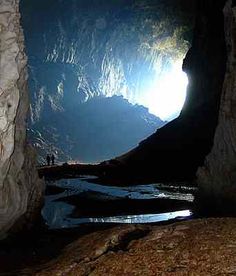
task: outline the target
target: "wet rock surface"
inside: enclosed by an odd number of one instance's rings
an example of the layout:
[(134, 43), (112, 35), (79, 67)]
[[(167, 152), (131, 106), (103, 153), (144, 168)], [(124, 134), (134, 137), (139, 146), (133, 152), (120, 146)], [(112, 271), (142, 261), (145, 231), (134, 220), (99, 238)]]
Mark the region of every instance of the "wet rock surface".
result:
[(211, 218), (209, 219), (201, 219), (161, 226), (142, 226), (138, 225), (124, 226), (119, 226), (114, 228), (96, 232), (86, 235), (66, 247), (60, 256), (51, 262), (41, 266), (34, 270), (30, 269), (25, 269), (16, 275), (117, 275), (205, 275), (235, 275), (236, 271), (236, 245), (235, 241), (236, 233), (236, 219), (232, 218)]

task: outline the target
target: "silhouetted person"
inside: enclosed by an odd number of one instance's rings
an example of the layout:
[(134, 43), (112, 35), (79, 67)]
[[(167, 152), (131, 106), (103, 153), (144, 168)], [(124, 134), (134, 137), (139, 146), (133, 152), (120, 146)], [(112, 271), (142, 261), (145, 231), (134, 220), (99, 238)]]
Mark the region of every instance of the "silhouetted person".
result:
[(51, 159), (49, 154), (48, 153), (46, 157), (47, 163), (47, 165), (50, 166), (50, 163)]
[(56, 164), (55, 163), (55, 157), (52, 153), (51, 157), (52, 165)]

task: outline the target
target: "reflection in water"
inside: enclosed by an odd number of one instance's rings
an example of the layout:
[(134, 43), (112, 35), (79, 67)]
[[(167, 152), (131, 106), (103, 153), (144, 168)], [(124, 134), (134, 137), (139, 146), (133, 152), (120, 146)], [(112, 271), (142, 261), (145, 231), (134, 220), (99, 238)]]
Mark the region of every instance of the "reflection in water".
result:
[(78, 227), (79, 225), (93, 223), (119, 223), (126, 224), (133, 223), (131, 224), (149, 223), (153, 223), (158, 222), (167, 221), (172, 219), (181, 218), (181, 219), (190, 217), (192, 213), (191, 212), (190, 210), (182, 210), (184, 211), (179, 211), (171, 212), (156, 214), (132, 215), (117, 216), (109, 217), (87, 218), (69, 218), (63, 217), (63, 214), (61, 214), (61, 217), (46, 216), (45, 219), (46, 219), (50, 229), (67, 228), (69, 228)]
[(185, 200), (191, 202), (193, 201), (194, 197), (191, 190), (187, 187), (182, 187), (182, 190), (187, 192), (180, 192), (173, 189), (173, 191), (168, 191), (166, 187), (160, 184), (139, 185), (135, 186), (126, 187), (104, 186), (89, 182), (96, 179), (96, 177), (92, 177), (88, 176), (87, 178), (82, 178), (65, 180), (61, 180), (50, 184), (56, 186), (66, 189), (64, 194), (60, 196), (63, 197), (71, 195), (76, 195), (80, 194), (84, 192), (97, 192), (100, 199), (108, 199), (110, 200), (119, 198), (142, 199), (150, 199), (161, 198), (172, 199)]
[(43, 209), (42, 210), (42, 215), (46, 222), (46, 223), (50, 229), (52, 229), (63, 228), (65, 224), (65, 220), (72, 212), (74, 208), (73, 206), (63, 202), (57, 202), (51, 201), (46, 198), (45, 204)]
[(170, 220), (178, 217), (185, 218), (189, 217), (191, 214), (190, 210), (177, 211), (165, 213), (153, 214), (127, 215), (103, 217), (83, 217), (75, 218), (69, 217), (75, 208), (73, 205), (60, 201), (60, 199), (73, 195), (80, 195), (86, 192), (88, 197), (88, 203), (90, 194), (100, 200), (112, 200), (124, 198), (137, 199), (151, 199), (156, 198), (157, 200), (162, 198), (182, 200), (189, 201), (193, 201), (194, 197), (191, 193), (172, 192), (158, 189), (158, 184), (144, 185), (135, 186), (122, 188), (123, 187), (112, 187), (104, 186), (88, 182), (92, 178), (80, 178), (82, 179), (64, 180), (48, 184), (51, 186), (58, 186), (65, 189), (64, 191), (53, 195), (49, 195), (45, 197), (45, 205), (42, 211), (42, 215), (50, 229), (71, 228), (90, 223), (151, 223)]
[[(165, 221), (177, 218), (185, 218), (190, 216), (191, 214), (190, 210), (185, 210), (181, 211), (171, 212), (166, 213), (154, 214), (134, 215), (119, 216), (109, 217), (91, 218), (83, 219), (83, 222), (98, 223), (122, 223), (126, 224), (133, 223), (131, 224), (142, 223), (152, 223), (156, 222)], [(69, 219), (68, 218), (67, 223), (69, 223), (70, 227), (74, 225), (77, 226), (80, 222), (81, 224), (81, 219)]]

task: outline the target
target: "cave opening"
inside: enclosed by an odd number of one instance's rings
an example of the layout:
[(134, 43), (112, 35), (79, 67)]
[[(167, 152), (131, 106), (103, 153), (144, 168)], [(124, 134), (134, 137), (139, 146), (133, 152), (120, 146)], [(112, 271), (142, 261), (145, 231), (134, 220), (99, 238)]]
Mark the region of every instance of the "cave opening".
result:
[(59, 1), (55, 0), (34, 2), (27, 0), (21, 0), (22, 23), (26, 42), (26, 49), (29, 60), (29, 81), (31, 96), (31, 115), (29, 121), (29, 137), (33, 145), (37, 148), (40, 163), (45, 163), (45, 157), (48, 152), (53, 153), (58, 161), (95, 162), (106, 160), (124, 153), (138, 145), (139, 142), (179, 115), (186, 96), (187, 76), (182, 70), (182, 61), (191, 44), (195, 12), (195, 1), (174, 0), (162, 1), (137, 1), (133, 0), (125, 1)]

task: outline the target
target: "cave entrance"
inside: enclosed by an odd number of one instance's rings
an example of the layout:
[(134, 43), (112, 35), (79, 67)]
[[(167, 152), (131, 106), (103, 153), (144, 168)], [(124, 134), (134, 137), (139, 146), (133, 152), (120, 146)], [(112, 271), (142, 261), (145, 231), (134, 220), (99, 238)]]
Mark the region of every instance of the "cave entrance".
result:
[(187, 77), (182, 71), (182, 61), (191, 44), (192, 30), (194, 18), (194, 1), (184, 0), (168, 0), (162, 1), (140, 0), (116, 0), (112, 1), (104, 0), (69, 1), (57, 0), (45, 0), (39, 1), (21, 0), (22, 23), (26, 40), (26, 48), (29, 59), (29, 79), (31, 95), (31, 111), (29, 131), (29, 137), (38, 150), (40, 162), (45, 162), (46, 153), (52, 152), (56, 155), (57, 161), (73, 160), (87, 162), (94, 162), (109, 159), (128, 151), (167, 122), (178, 116), (185, 99), (187, 81)]

